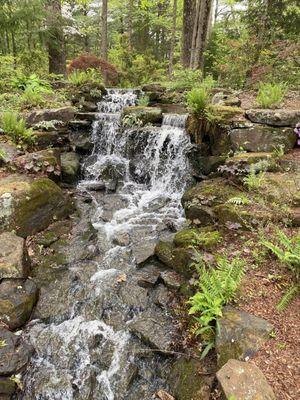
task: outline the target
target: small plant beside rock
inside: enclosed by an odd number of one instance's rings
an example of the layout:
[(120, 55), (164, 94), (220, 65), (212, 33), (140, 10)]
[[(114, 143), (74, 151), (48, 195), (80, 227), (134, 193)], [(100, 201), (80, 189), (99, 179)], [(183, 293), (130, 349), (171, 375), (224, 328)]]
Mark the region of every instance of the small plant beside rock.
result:
[(256, 100), (257, 104), (262, 108), (276, 108), (283, 102), (286, 91), (286, 87), (284, 85), (280, 84), (265, 83), (260, 86)]
[(31, 128), (26, 128), (26, 123), (25, 119), (18, 117), (17, 113), (13, 112), (7, 112), (2, 115), (1, 123), (1, 127), (6, 135), (12, 139), (14, 143), (19, 144), (32, 144), (34, 141), (34, 136), (33, 132)]

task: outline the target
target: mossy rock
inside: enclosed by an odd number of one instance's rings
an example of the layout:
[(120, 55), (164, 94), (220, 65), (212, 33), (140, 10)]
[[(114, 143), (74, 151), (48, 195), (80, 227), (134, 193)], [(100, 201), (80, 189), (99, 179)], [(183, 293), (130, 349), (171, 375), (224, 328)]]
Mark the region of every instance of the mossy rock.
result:
[(179, 247), (185, 247), (194, 246), (205, 250), (209, 250), (218, 245), (222, 241), (222, 237), (218, 231), (212, 230), (210, 228), (206, 229), (204, 228), (200, 229), (194, 228), (187, 228), (189, 229), (184, 229), (176, 233), (174, 240), (175, 245)]
[(192, 359), (187, 359), (182, 357), (176, 361), (172, 367), (172, 371), (169, 380), (169, 385), (171, 389), (171, 393), (175, 396), (176, 400), (208, 400), (210, 395), (211, 387), (213, 380), (213, 376), (206, 376), (202, 374), (203, 368), (203, 363), (198, 360)]
[(179, 273), (188, 278), (192, 276), (193, 270), (191, 267), (196, 259), (196, 250), (192, 247), (176, 247), (172, 242), (167, 242), (159, 241), (155, 248), (155, 254), (162, 263)]
[(131, 106), (133, 107), (128, 107), (124, 108), (123, 113), (123, 117), (126, 116), (132, 115), (136, 117), (140, 122), (141, 120), (142, 125), (151, 124), (160, 124), (162, 121), (163, 117), (162, 110), (159, 108), (150, 107), (136, 106)]
[(9, 377), (0, 377), (0, 399), (7, 400), (10, 398), (10, 394), (11, 395), (16, 391), (17, 387), (16, 383)]
[(232, 123), (232, 122), (243, 121), (245, 120), (245, 111), (239, 107), (232, 106), (218, 105), (213, 105), (212, 108), (213, 114), (217, 116), (216, 121), (219, 124), (224, 124), (226, 125)]
[(15, 174), (4, 178), (0, 179), (0, 232), (7, 230), (15, 230), (19, 236), (25, 237), (36, 233), (44, 229), (55, 221), (66, 217), (71, 213), (73, 208), (69, 200), (58, 186), (54, 182), (47, 178), (39, 178), (35, 179)]

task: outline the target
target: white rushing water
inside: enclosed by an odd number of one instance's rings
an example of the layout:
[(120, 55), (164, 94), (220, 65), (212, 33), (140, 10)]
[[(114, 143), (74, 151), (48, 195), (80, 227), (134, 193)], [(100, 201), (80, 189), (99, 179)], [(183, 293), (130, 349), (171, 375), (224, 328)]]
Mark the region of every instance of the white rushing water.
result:
[[(167, 232), (170, 226), (179, 226), (183, 220), (183, 212), (180, 202), (183, 193), (190, 181), (190, 170), (186, 155), (190, 148), (190, 140), (185, 131), (186, 115), (165, 114), (161, 126), (133, 127), (122, 128), (121, 114), (124, 107), (135, 105), (139, 92), (131, 90), (120, 90), (110, 89), (99, 105), (98, 119), (94, 124), (92, 138), (94, 145), (93, 154), (88, 157), (84, 165), (85, 178), (78, 186), (79, 190), (89, 193), (94, 200), (95, 211), (91, 221), (98, 232), (99, 238), (98, 242), (102, 257), (92, 272), (87, 272), (85, 264), (74, 267), (74, 271), (85, 277), (83, 295), (78, 305), (72, 297), (73, 292), (69, 289), (70, 305), (69, 316), (64, 320), (55, 320), (48, 323), (38, 323), (30, 329), (29, 338), (36, 351), (27, 375), (24, 394), (20, 398), (26, 400), (123, 400), (131, 400), (130, 394), (127, 398), (128, 373), (132, 360), (132, 351), (131, 336), (124, 321), (119, 329), (114, 329), (102, 320), (104, 301), (109, 302), (110, 313), (118, 312), (124, 318), (126, 307), (119, 296), (114, 294), (116, 279), (123, 274), (134, 274), (137, 264), (153, 254), (154, 246), (161, 235)], [(106, 195), (97, 196), (97, 192), (89, 191), (89, 187), (98, 185), (103, 181), (108, 190)], [(75, 289), (71, 286), (75, 294), (78, 289), (75, 279)], [(108, 208), (111, 216), (106, 215)]]

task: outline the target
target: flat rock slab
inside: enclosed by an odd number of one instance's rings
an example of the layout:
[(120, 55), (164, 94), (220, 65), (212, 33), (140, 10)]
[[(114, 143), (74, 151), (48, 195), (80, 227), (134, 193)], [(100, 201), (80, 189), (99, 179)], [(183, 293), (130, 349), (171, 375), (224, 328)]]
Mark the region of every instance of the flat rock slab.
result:
[(75, 109), (71, 107), (62, 107), (64, 108), (52, 109), (47, 109), (38, 111), (34, 111), (29, 114), (26, 119), (28, 124), (31, 125), (36, 124), (43, 121), (61, 121), (65, 123), (66, 123), (74, 118), (75, 113)]
[(25, 246), (25, 241), (23, 238), (19, 237), (12, 233), (8, 232), (3, 232), (5, 233), (0, 234), (0, 280), (4, 278), (25, 278), (28, 276), (30, 267), (30, 262), (26, 247)]
[(135, 320), (131, 321), (128, 325), (129, 330), (137, 336), (146, 344), (155, 349), (161, 350), (163, 352), (172, 350), (172, 344), (174, 337), (171, 332), (170, 326), (172, 326), (172, 320), (162, 312), (156, 311), (145, 311), (138, 316)]
[(269, 335), (273, 329), (273, 325), (263, 319), (257, 317), (248, 313), (241, 311), (231, 307), (225, 307), (222, 318), (218, 320), (218, 329), (216, 337), (216, 349), (218, 357), (218, 366), (221, 367), (230, 359), (235, 359), (244, 360), (254, 355), (269, 337)]
[(26, 237), (36, 233), (46, 228), (53, 222), (69, 215), (72, 210), (71, 203), (60, 188), (51, 180), (47, 178), (34, 178), (27, 176), (15, 174), (0, 179), (0, 233), (9, 230), (15, 230), (19, 236)]
[(255, 123), (265, 124), (272, 126), (288, 126), (293, 127), (299, 122), (300, 118), (300, 110), (291, 110), (279, 109), (275, 110), (259, 109), (246, 110), (246, 117), (251, 121)]
[(38, 298), (38, 290), (36, 284), (31, 280), (10, 279), (1, 281), (0, 286), (0, 321), (2, 321), (12, 329), (18, 328), (25, 324), (30, 317), (33, 308)]
[(259, 125), (254, 125), (253, 127), (240, 129), (234, 129), (230, 131), (230, 138), (232, 146), (234, 151), (240, 150), (241, 148), (246, 151), (255, 152), (272, 152), (276, 148), (283, 146), (285, 151), (289, 151), (295, 146), (296, 140), (296, 136), (292, 128), (284, 128), (274, 127)]
[(29, 361), (33, 351), (33, 348), (24, 342), (21, 337), (14, 334), (6, 329), (0, 327), (0, 342), (3, 344), (0, 348), (0, 375), (4, 376), (8, 376), (16, 373), (23, 369)]
[(276, 400), (275, 395), (272, 389), (268, 383), (265, 377), (259, 368), (252, 364), (236, 360), (229, 360), (216, 374), (217, 378), (226, 400)]

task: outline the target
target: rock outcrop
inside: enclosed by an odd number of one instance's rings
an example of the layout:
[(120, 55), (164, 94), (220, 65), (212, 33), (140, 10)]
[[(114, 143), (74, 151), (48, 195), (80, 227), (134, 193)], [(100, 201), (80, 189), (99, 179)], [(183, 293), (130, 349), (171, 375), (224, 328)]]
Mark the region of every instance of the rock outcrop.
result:
[(7, 278), (12, 278), (16, 279), (21, 278), (25, 278), (28, 276), (30, 268), (30, 262), (27, 250), (25, 246), (25, 240), (22, 238), (17, 236), (13, 233), (5, 232), (0, 235), (0, 280)]

